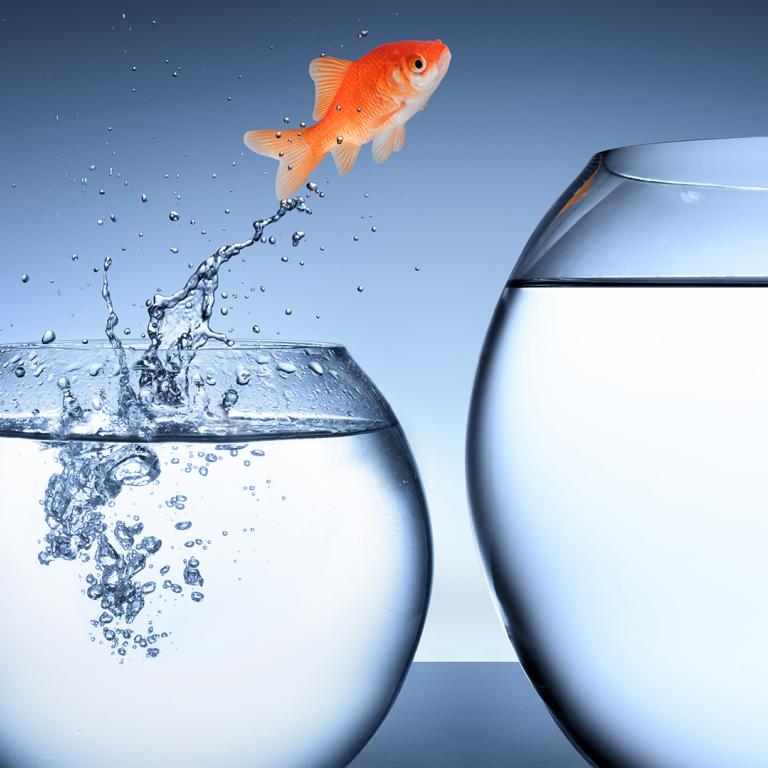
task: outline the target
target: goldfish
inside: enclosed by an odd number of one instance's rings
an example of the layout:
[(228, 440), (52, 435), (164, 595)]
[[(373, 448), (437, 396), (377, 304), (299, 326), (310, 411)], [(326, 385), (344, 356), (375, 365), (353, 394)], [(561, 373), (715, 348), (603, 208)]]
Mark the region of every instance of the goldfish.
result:
[(329, 153), (333, 155), (339, 175), (346, 175), (354, 166), (362, 145), (372, 142), (373, 161), (381, 164), (404, 146), (405, 124), (417, 112), (424, 109), (447, 72), (451, 58), (450, 49), (439, 39), (435, 41), (405, 41), (381, 45), (354, 61), (327, 56), (316, 57), (310, 64), (309, 73), (315, 85), (314, 124), (294, 130), (253, 130), (244, 134), (244, 143), (255, 153), (280, 160), (274, 188), (279, 201), (289, 197), (298, 191), (321, 160)]

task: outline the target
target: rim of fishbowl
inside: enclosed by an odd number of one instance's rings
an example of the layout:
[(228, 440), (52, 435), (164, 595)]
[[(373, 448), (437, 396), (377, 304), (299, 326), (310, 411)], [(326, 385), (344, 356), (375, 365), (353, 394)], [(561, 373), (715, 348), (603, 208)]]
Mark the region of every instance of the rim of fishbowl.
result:
[[(247, 350), (270, 349), (296, 350), (309, 349), (327, 350), (350, 355), (345, 345), (335, 342), (237, 339), (232, 339), (230, 344), (225, 343), (214, 346), (206, 346), (191, 350), (198, 354), (209, 352), (224, 352), (228, 350)], [(106, 339), (73, 340), (58, 340), (46, 343), (40, 342), (0, 342), (0, 351), (37, 350), (61, 350), (86, 352), (93, 349), (112, 351), (115, 347)], [(146, 339), (124, 338), (119, 341), (127, 352), (146, 351), (149, 347), (149, 343)]]
[(768, 136), (748, 136), (742, 137), (702, 138), (629, 145), (606, 150), (597, 154), (595, 158), (608, 172), (620, 177), (641, 182), (762, 192), (768, 192)]

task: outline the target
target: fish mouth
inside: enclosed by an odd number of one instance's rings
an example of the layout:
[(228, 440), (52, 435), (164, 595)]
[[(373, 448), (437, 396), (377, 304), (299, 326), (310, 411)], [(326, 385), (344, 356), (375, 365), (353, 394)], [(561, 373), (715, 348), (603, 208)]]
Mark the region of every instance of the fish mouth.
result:
[(437, 62), (437, 66), (440, 73), (444, 75), (447, 71), (451, 60), (451, 52), (447, 47), (440, 55)]

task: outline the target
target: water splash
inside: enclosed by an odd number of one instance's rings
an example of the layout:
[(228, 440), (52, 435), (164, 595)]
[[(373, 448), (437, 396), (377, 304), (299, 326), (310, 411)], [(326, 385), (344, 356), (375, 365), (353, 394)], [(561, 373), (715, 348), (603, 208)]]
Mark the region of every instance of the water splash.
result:
[[(157, 582), (140, 577), (150, 559), (162, 549), (162, 540), (155, 535), (144, 535), (144, 525), (136, 516), (131, 524), (118, 520), (110, 530), (104, 513), (126, 487), (146, 486), (157, 480), (162, 469), (157, 455), (145, 441), (120, 445), (62, 439), (57, 445), (60, 471), (50, 477), (43, 502), (48, 529), (38, 561), (47, 567), (58, 560), (88, 562), (92, 568), (86, 577), (86, 597), (99, 603), (100, 612), (90, 624), (103, 629), (102, 635), (122, 660), (129, 647), (147, 649), (146, 658), (156, 658), (161, 651), (154, 644), (169, 633), (156, 633), (150, 623), (144, 635), (130, 628), (142, 612), (149, 596), (157, 590)], [(222, 246), (195, 269), (181, 289), (167, 296), (159, 294), (147, 301), (149, 346), (139, 362), (139, 391), (132, 386), (125, 348), (115, 332), (120, 322), (112, 301), (109, 279), (112, 258), (104, 259), (101, 293), (107, 309), (105, 332), (118, 364), (119, 396), (113, 407), (124, 431), (142, 441), (150, 440), (156, 432), (158, 415), (188, 413), (193, 407), (188, 372), (197, 350), (213, 340), (231, 345), (230, 339), (210, 327), (221, 268), (245, 249), (262, 240), (265, 229), (293, 210), (311, 214), (302, 197), (285, 199), (273, 215), (253, 222), (253, 235), (245, 241)], [(62, 437), (86, 417), (67, 377), (57, 380), (62, 393), (61, 431)], [(204, 581), (198, 558), (188, 558), (182, 572), (185, 586), (203, 587)], [(238, 402), (238, 393), (232, 388), (227, 390), (220, 405), (227, 412)], [(167, 578), (161, 586), (178, 595), (183, 587)], [(178, 496), (171, 500), (175, 509), (183, 509), (186, 497)], [(42, 343), (51, 343), (57, 338), (51, 329), (43, 334)], [(191, 601), (199, 604), (205, 595), (197, 589), (191, 593)], [(180, 531), (190, 529), (192, 521), (181, 521), (174, 526)], [(250, 372), (243, 371), (236, 382), (242, 385), (250, 380)], [(166, 565), (159, 571), (164, 576), (171, 568)]]

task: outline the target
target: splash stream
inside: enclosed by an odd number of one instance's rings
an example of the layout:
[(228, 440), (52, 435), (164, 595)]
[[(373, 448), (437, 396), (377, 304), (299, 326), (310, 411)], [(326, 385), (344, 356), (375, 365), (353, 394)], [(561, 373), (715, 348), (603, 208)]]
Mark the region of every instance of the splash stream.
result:
[[(210, 327), (221, 268), (248, 247), (265, 240), (264, 231), (292, 210), (312, 214), (302, 197), (284, 199), (271, 217), (253, 221), (253, 234), (248, 240), (222, 246), (199, 265), (181, 289), (167, 296), (159, 294), (147, 301), (149, 346), (137, 364), (140, 370), (138, 391), (132, 388), (125, 350), (115, 331), (119, 320), (112, 301), (109, 283), (110, 257), (105, 258), (102, 294), (108, 313), (105, 332), (119, 366), (119, 393), (116, 412), (121, 429), (142, 442), (117, 444), (94, 441), (62, 440), (55, 445), (61, 470), (49, 479), (43, 502), (48, 531), (38, 561), (47, 567), (57, 560), (89, 562), (92, 571), (86, 575), (86, 596), (99, 604), (100, 614), (90, 622), (121, 658), (131, 649), (144, 648), (149, 658), (159, 655), (158, 641), (169, 636), (170, 632), (156, 630), (150, 619), (144, 632), (137, 632), (134, 627), (149, 598), (158, 588), (158, 581), (142, 578), (150, 560), (164, 548), (162, 539), (144, 533), (144, 525), (136, 515), (131, 524), (119, 520), (110, 531), (104, 511), (126, 487), (149, 486), (161, 473), (159, 458), (147, 442), (158, 433), (158, 417), (174, 416), (185, 422), (194, 416), (197, 394), (207, 386), (204, 380), (187, 375), (196, 352), (212, 340), (232, 345), (233, 341)], [(61, 435), (87, 420), (87, 411), (79, 402), (67, 377), (57, 379), (62, 393)], [(190, 557), (177, 567), (184, 586), (191, 588), (191, 601), (198, 603), (204, 599), (204, 579), (198, 558)], [(231, 387), (217, 406), (226, 414), (237, 401), (237, 392)], [(160, 587), (180, 595), (185, 587), (165, 577)], [(184, 499), (176, 497), (165, 504), (182, 510)], [(178, 531), (190, 528), (191, 521), (176, 524)], [(165, 564), (158, 572), (167, 577), (172, 567)]]

